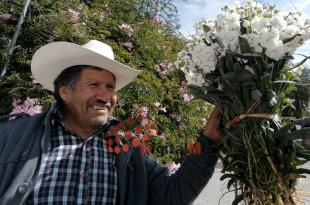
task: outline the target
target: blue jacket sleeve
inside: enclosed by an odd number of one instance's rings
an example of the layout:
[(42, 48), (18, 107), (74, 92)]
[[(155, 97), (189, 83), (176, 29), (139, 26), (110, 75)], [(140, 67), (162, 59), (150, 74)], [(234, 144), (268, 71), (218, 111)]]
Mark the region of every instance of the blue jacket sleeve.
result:
[[(193, 155), (189, 155), (176, 173), (172, 175), (169, 175), (168, 169), (159, 165), (159, 164), (147, 156), (145, 160), (148, 183), (148, 204), (151, 205), (165, 204), (166, 205), (183, 205), (192, 203), (206, 185), (213, 174), (215, 166), (217, 162), (218, 158), (216, 151), (212, 149), (206, 149), (199, 154)], [(200, 136), (199, 140), (204, 148), (209, 147), (216, 146), (212, 141), (208, 140), (203, 136)]]

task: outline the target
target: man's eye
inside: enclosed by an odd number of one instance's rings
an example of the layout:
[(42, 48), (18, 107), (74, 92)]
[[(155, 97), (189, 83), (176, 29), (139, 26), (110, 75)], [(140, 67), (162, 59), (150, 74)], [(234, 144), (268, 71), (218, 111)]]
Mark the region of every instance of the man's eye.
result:
[(113, 85), (109, 85), (108, 83), (107, 88), (113, 90), (115, 89), (115, 86)]
[(98, 84), (96, 83), (90, 83), (89, 86), (92, 87), (97, 87)]

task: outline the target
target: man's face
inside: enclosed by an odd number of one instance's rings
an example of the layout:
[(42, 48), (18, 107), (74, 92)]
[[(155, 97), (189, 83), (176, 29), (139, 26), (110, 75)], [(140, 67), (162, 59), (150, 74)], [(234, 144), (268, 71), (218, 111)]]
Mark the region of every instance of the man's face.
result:
[(59, 91), (60, 95), (63, 100), (65, 106), (64, 114), (64, 118), (65, 122), (69, 119), (75, 126), (84, 127), (88, 129), (97, 129), (107, 122), (107, 119), (111, 116), (117, 100), (115, 89), (115, 79), (113, 75), (108, 71), (104, 70), (99, 70), (91, 69), (91, 67), (86, 67), (81, 73), (80, 78), (73, 87), (65, 86), (61, 87)]

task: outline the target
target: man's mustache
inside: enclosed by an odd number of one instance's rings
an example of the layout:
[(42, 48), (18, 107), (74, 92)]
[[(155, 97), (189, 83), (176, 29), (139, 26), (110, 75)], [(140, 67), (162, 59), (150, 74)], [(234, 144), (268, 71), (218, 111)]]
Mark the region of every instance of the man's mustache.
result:
[(95, 103), (100, 105), (103, 106), (107, 106), (105, 107), (111, 108), (111, 106), (112, 106), (110, 101), (106, 102), (106, 101), (100, 99), (96, 99)]

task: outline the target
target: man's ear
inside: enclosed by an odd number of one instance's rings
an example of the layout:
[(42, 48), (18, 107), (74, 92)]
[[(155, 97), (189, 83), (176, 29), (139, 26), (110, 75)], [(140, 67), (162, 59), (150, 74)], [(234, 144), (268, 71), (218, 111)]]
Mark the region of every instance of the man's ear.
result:
[(69, 98), (69, 90), (68, 86), (63, 86), (59, 88), (59, 94), (62, 100), (65, 101)]

